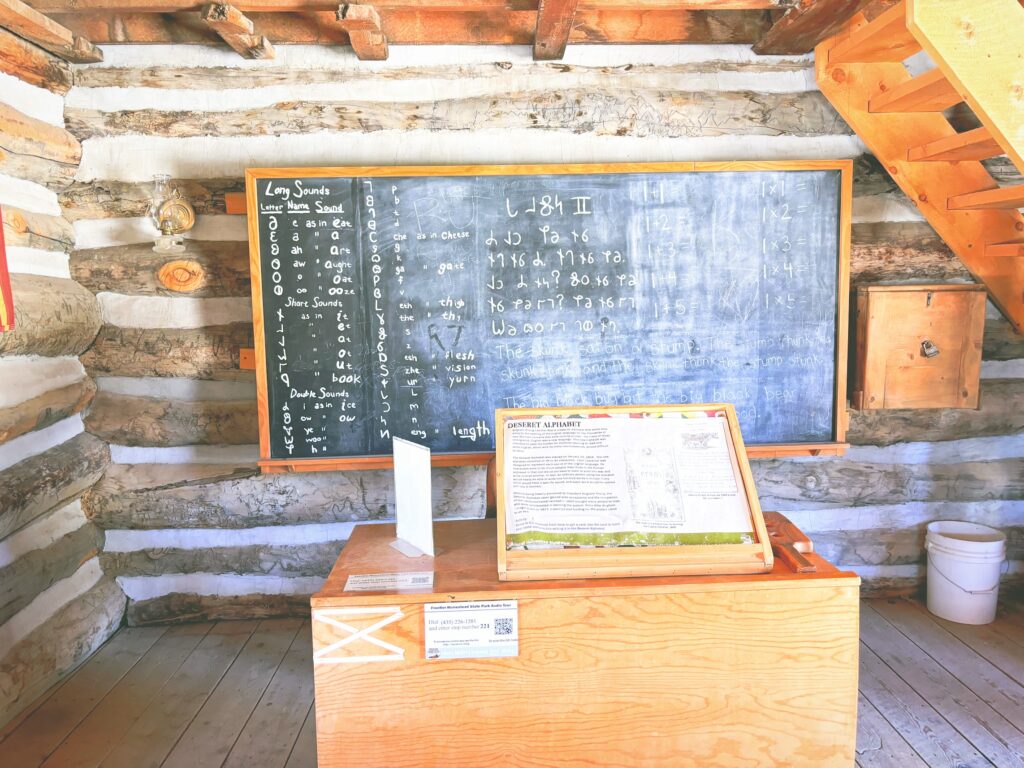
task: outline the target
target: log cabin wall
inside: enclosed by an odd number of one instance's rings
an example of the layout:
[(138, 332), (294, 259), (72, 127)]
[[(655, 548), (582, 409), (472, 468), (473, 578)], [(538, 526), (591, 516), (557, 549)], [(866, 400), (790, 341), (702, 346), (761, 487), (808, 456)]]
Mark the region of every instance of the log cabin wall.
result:
[(0, 30), (0, 204), (16, 308), (16, 330), (0, 335), (0, 651), (0, 725), (5, 722), (93, 652), (122, 622), (127, 599), (110, 576), (104, 576), (98, 556), (103, 540), (102, 531), (85, 517), (79, 496), (99, 479), (110, 459), (106, 442), (84, 431), (81, 413), (96, 391), (77, 356), (90, 346), (101, 325), (100, 305), (92, 293), (70, 278), (67, 254), (73, 243), (73, 226), (62, 214), (57, 195), (71, 183), (81, 154), (80, 143), (64, 129), (63, 107), (73, 77), (70, 65)]
[[(241, 190), (246, 166), (577, 162), (856, 157), (853, 282), (971, 279), (816, 89), (810, 57), (756, 57), (744, 45), (571, 47), (562, 63), (533, 63), (528, 47), (393, 47), (388, 62), (359, 62), (345, 48), (280, 46), (275, 61), (245, 62), (231, 51), (191, 46), (106, 46), (104, 63), (79, 67), (65, 106), (66, 128), (82, 143), (83, 157), (75, 181), (59, 195), (65, 217), (75, 225), (71, 275), (97, 297), (104, 323), (81, 360), (99, 388), (84, 421), (87, 432), (109, 444), (113, 464), (82, 500), (83, 510), (107, 535), (100, 561), (127, 593), (129, 623), (303, 612), (356, 522), (390, 520), (393, 508), (389, 474), (374, 472), (260, 476), (254, 467), (257, 436), (253, 375), (239, 369), (239, 349), (252, 344), (244, 217), (225, 215), (223, 193)], [(970, 519), (1010, 531), (1011, 577), (1021, 573), (1021, 521), (1024, 515), (1024, 343), (994, 314), (987, 326), (981, 410), (853, 413), (849, 438), (854, 445), (844, 459), (755, 461), (763, 507), (784, 512), (809, 533), (824, 556), (863, 575), (867, 590), (912, 589), (922, 581), (924, 525), (935, 518)], [(171, 172), (201, 214), (188, 253), (206, 273), (198, 288), (184, 293), (168, 289), (156, 276), (165, 260), (150, 251), (152, 232), (144, 220), (148, 179), (156, 172)], [(483, 473), (477, 467), (435, 471), (435, 508), (440, 519), (483, 514)]]

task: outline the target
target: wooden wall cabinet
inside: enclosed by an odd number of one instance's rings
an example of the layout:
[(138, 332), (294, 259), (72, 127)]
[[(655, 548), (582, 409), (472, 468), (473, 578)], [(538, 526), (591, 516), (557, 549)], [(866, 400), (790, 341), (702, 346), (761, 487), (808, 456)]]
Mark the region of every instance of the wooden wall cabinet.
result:
[(851, 404), (854, 409), (937, 408), (977, 408), (986, 299), (985, 287), (973, 284), (950, 284), (946, 285), (874, 285), (857, 288), (855, 305), (855, 360)]

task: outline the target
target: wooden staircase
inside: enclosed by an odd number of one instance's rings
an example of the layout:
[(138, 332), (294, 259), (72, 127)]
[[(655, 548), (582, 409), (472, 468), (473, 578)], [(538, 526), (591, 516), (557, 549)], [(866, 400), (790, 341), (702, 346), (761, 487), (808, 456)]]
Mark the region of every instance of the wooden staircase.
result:
[[(1017, 209), (1024, 206), (1024, 184), (1000, 187), (981, 161), (1005, 154), (1024, 174), (1024, 10), (1018, 0), (902, 0), (870, 21), (862, 14), (855, 15), (839, 32), (816, 47), (816, 77), (821, 90), (978, 281), (986, 285), (990, 297), (1019, 333), (1024, 332), (1024, 218)], [(965, 102), (981, 126), (958, 133), (943, 112)], [(902, 62), (924, 49), (937, 67), (913, 77)]]

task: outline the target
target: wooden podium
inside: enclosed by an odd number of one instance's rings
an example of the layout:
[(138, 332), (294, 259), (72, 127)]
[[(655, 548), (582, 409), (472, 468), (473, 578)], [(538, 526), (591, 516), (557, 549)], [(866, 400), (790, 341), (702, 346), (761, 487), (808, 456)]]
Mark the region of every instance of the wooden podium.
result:
[[(859, 577), (839, 571), (812, 552), (804, 555), (817, 572), (799, 573), (780, 557), (769, 574), (503, 582), (497, 579), (494, 520), (468, 520), (435, 524), (436, 558), (406, 558), (391, 547), (393, 525), (357, 526), (322, 590), (311, 599), (319, 768), (358, 766), (386, 768), (569, 767), (798, 766), (854, 766), (857, 708)], [(502, 658), (425, 659), (425, 604), (515, 599), (518, 609), (518, 656)], [(349, 575), (433, 571), (432, 587), (372, 592), (344, 591)]]

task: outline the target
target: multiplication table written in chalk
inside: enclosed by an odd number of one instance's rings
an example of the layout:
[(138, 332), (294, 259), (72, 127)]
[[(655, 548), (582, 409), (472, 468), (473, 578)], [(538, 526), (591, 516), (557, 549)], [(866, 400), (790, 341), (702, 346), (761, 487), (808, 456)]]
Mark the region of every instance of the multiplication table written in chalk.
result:
[(428, 604), (424, 605), (425, 647), (425, 659), (489, 658), (512, 657), (518, 656), (518, 604), (516, 600), (480, 601)]

